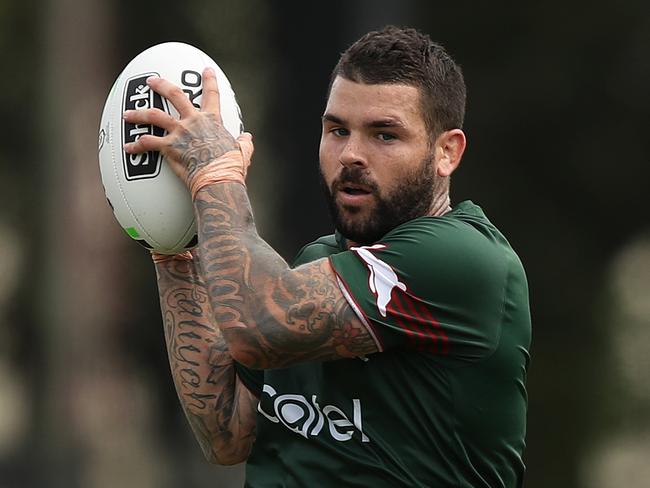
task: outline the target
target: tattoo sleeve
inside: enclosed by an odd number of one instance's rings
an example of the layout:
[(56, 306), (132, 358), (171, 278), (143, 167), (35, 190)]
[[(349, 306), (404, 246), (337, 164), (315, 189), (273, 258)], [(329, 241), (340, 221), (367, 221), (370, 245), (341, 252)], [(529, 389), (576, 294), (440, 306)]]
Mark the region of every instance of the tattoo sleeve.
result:
[(331, 360), (365, 355), (379, 350), (374, 339), (347, 302), (337, 284), (335, 275), (328, 261), (324, 259), (293, 269), (269, 246), (257, 234), (245, 187), (237, 183), (223, 183), (206, 187), (197, 194), (196, 205), (199, 227), (199, 238), (203, 271), (214, 317), (237, 360), (249, 367), (263, 369), (284, 367), (296, 363), (314, 360)]
[(238, 379), (228, 347), (218, 327), (214, 326), (211, 320), (211, 309), (203, 280), (197, 266), (197, 257), (192, 260), (170, 260), (156, 265), (159, 292), (164, 325), (164, 332), (173, 380), (183, 409), (197, 439), (207, 459), (218, 464), (234, 464), (244, 461), (249, 455), (255, 436), (256, 409), (258, 401)]

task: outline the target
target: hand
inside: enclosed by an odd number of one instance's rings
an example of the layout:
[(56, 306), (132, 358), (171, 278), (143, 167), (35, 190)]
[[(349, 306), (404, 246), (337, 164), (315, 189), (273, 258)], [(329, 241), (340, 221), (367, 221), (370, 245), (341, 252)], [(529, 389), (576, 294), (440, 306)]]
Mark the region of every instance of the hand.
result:
[(147, 135), (140, 137), (136, 142), (125, 144), (124, 149), (127, 153), (140, 153), (150, 151), (159, 151), (165, 156), (172, 169), (190, 188), (194, 197), (202, 186), (213, 183), (227, 181), (237, 181), (243, 184), (253, 151), (252, 136), (245, 132), (235, 140), (223, 125), (220, 113), (220, 103), (218, 87), (215, 73), (210, 67), (203, 70), (203, 90), (201, 111), (195, 108), (181, 89), (168, 81), (157, 77), (151, 77), (146, 81), (152, 89), (169, 100), (179, 113), (180, 119), (176, 119), (160, 109), (126, 110), (123, 115), (126, 121), (136, 124), (151, 124), (165, 129), (167, 134), (162, 137)]

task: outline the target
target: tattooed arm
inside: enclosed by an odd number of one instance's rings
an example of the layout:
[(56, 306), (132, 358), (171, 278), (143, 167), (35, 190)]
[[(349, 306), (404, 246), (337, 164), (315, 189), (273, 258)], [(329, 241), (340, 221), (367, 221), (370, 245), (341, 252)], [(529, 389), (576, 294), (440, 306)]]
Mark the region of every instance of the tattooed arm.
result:
[(254, 442), (256, 410), (258, 401), (238, 379), (227, 346), (219, 329), (211, 324), (211, 310), (203, 281), (197, 269), (197, 259), (189, 260), (171, 258), (156, 265), (165, 336), (173, 380), (183, 409), (206, 458), (210, 461), (219, 464), (235, 464), (246, 460)]
[(327, 260), (320, 260), (293, 270), (257, 235), (244, 182), (252, 150), (250, 135), (242, 135), (236, 141), (223, 127), (219, 111), (220, 104), (216, 76), (211, 69), (203, 71), (203, 92), (200, 111), (196, 110), (180, 88), (161, 78), (150, 78), (146, 81), (154, 90), (169, 100), (180, 113), (179, 121), (159, 109), (132, 110), (124, 112), (124, 118), (132, 123), (153, 124), (166, 130), (167, 135), (160, 137), (145, 135), (123, 147), (127, 153), (162, 151), (174, 172), (190, 187), (195, 204), (198, 225), (202, 271), (216, 324), (220, 327), (232, 357), (246, 366), (254, 368), (277, 368), (304, 361), (346, 358), (365, 355), (379, 350), (370, 332), (352, 310), (338, 286), (336, 277)]
[(197, 212), (203, 274), (216, 319), (234, 357), (248, 367), (265, 369), (283, 367), (296, 363), (313, 360), (328, 360), (361, 356), (378, 351), (378, 347), (370, 332), (356, 315), (343, 295), (328, 260), (322, 259), (291, 270), (278, 254), (258, 236), (245, 187), (237, 183), (222, 183), (205, 187), (198, 192), (195, 203)]

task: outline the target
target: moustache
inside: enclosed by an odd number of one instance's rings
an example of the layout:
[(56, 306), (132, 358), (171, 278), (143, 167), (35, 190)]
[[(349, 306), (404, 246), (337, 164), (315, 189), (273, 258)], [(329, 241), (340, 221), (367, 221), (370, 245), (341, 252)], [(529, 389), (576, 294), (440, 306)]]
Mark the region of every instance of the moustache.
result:
[(331, 183), (331, 192), (333, 193), (343, 188), (348, 184), (352, 184), (361, 186), (371, 193), (377, 193), (379, 189), (377, 183), (366, 174), (362, 168), (355, 167), (355, 168), (344, 167), (338, 177)]

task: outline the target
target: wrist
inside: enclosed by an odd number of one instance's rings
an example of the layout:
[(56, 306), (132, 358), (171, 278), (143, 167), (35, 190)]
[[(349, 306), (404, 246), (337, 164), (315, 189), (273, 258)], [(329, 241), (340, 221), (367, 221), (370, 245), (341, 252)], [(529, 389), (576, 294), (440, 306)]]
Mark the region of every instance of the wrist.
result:
[(192, 176), (188, 178), (188, 185), (193, 201), (196, 197), (200, 190), (210, 185), (219, 183), (234, 182), (245, 185), (245, 174), (242, 153), (238, 150), (233, 150), (224, 154), (209, 164), (197, 170)]
[(236, 140), (238, 147), (228, 151), (201, 168), (186, 176), (186, 183), (189, 189), (193, 201), (196, 200), (197, 193), (204, 187), (218, 183), (231, 182), (241, 183), (245, 187), (245, 179), (254, 149), (252, 141), (252, 135), (249, 133), (242, 133)]
[(172, 261), (189, 261), (193, 260), (193, 256), (191, 251), (185, 251), (185, 252), (173, 255), (169, 255), (152, 252), (151, 253), (152, 260), (154, 264), (158, 264), (165, 263)]

